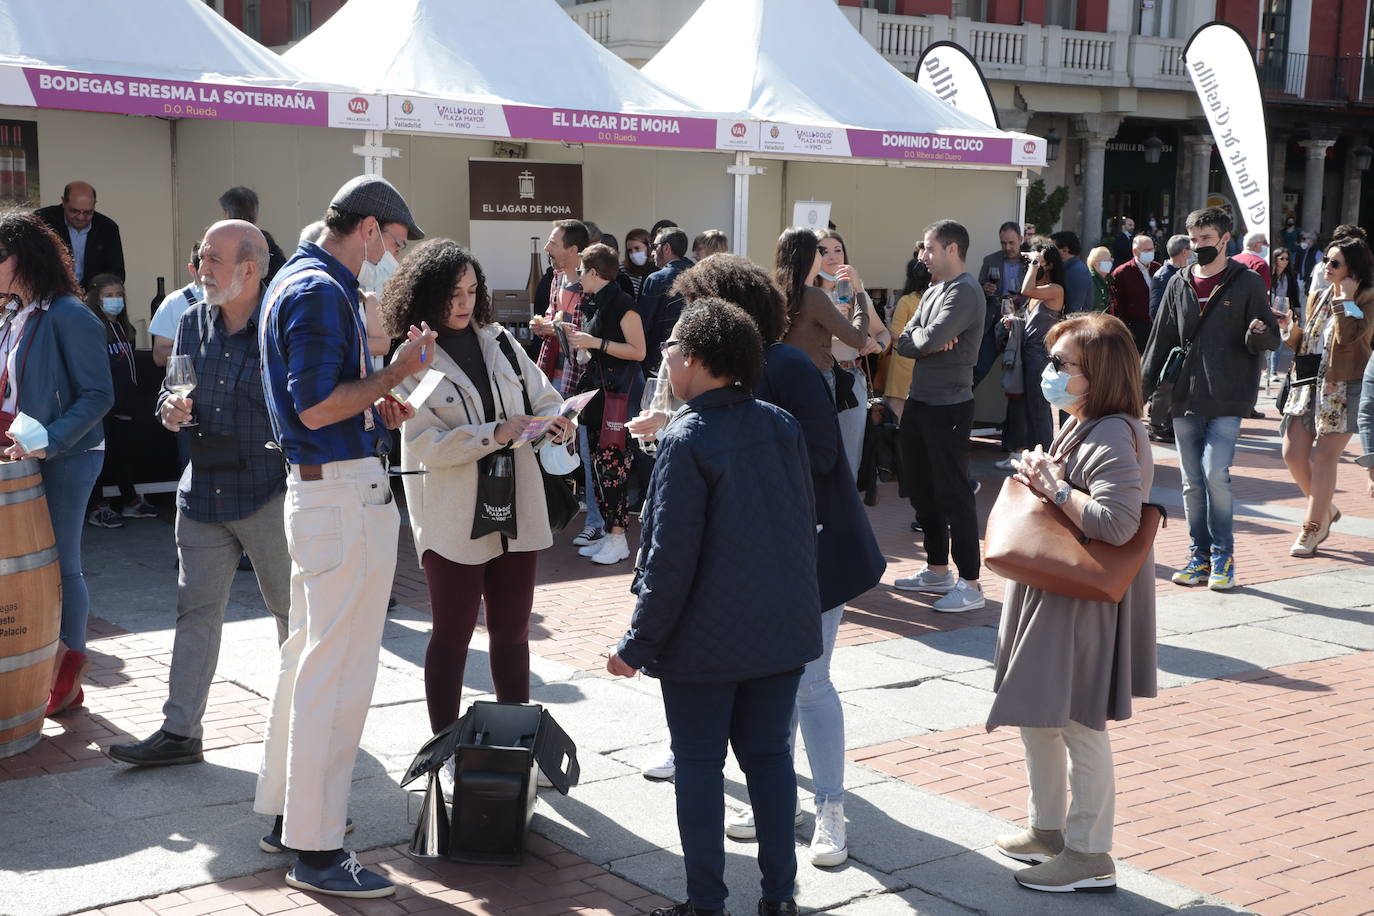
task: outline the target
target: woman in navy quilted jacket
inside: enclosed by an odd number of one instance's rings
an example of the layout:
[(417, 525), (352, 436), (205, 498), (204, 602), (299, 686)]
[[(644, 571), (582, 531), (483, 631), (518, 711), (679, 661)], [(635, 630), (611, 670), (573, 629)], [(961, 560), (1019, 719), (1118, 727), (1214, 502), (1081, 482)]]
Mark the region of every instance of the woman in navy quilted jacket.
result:
[[(789, 744), (792, 714), (804, 666), (821, 655), (820, 602), (816, 572), (816, 519), (806, 440), (797, 421), (782, 409), (754, 399), (751, 393), (762, 367), (762, 343), (756, 325), (742, 309), (717, 299), (703, 299), (685, 308), (664, 348), (663, 367), (675, 395), (686, 403), (658, 436), (659, 448), (642, 515), (641, 545), (632, 588), (638, 599), (629, 629), (606, 664), (612, 674), (629, 677), (640, 670), (659, 679), (676, 765), (677, 814), (687, 876), (688, 901), (655, 911), (656, 916), (713, 916), (725, 908), (723, 765), (728, 742), (745, 774), (756, 822), (762, 890), (759, 914), (796, 914), (793, 824), (797, 786)], [(758, 537), (757, 521), (769, 519), (769, 537)]]

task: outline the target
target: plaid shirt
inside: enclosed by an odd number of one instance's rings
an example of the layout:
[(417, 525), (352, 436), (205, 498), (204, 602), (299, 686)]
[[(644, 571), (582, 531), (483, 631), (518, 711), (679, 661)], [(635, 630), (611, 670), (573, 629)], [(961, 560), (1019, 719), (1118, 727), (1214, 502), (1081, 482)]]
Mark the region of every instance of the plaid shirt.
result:
[[(555, 334), (544, 339), (537, 363), (556, 390), (566, 398), (577, 392), (577, 386), (584, 370), (584, 365), (562, 353), (558, 338)], [(555, 270), (552, 280), (549, 305), (544, 316), (551, 321), (562, 311), (565, 326), (581, 331), (588, 317), (582, 313), (587, 297), (584, 292), (567, 289), (564, 284), (565, 274), (560, 270)]]
[[(273, 280), (262, 301), (271, 312), (263, 317), (260, 340), (264, 389), (273, 428), (286, 458), (292, 464), (319, 464), (383, 455), (390, 449), (390, 436), (371, 406), (357, 415), (314, 431), (305, 426), (298, 414), (326, 400), (339, 384), (356, 381), (370, 372), (363, 319), (360, 313), (357, 277), (329, 253), (314, 243), (303, 242)], [(324, 271), (332, 280), (317, 276), (297, 278), (304, 271)]]
[[(241, 470), (197, 470), (190, 464), (184, 469), (177, 491), (178, 510), (194, 520), (211, 524), (248, 518), (285, 487), (285, 468), (279, 453), (264, 447), (273, 437), (262, 388), (258, 336), (260, 305), (243, 329), (229, 335), (225, 330), (219, 307), (198, 302), (182, 315), (176, 332), (173, 353), (191, 356), (198, 385), (192, 396), (196, 426), (176, 434), (187, 438), (202, 433), (233, 433), (237, 436), (238, 454), (244, 466)], [(172, 393), (164, 386), (158, 399), (158, 410)]]

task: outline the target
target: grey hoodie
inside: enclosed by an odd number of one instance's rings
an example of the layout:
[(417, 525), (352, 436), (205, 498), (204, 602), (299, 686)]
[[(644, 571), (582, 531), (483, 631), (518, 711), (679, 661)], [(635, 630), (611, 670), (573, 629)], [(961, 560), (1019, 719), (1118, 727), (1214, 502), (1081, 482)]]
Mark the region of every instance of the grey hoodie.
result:
[[(971, 274), (965, 272), (954, 279), (932, 285), (923, 296), (917, 310), (897, 341), (896, 350), (900, 355), (915, 359), (909, 396), (912, 400), (933, 405), (950, 405), (963, 403), (973, 399), (973, 375), (984, 333), (986, 306), (983, 291)], [(941, 349), (952, 340), (958, 341), (950, 351)]]

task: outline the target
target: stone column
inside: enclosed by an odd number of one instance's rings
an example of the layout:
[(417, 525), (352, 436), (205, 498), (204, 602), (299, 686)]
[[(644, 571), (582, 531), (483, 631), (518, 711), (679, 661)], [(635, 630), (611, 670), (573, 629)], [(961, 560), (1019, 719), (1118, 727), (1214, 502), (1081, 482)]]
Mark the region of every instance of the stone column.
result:
[(1299, 141), (1299, 145), (1306, 151), (1304, 188), (1300, 227), (1321, 236), (1325, 161), (1327, 150), (1335, 144), (1335, 139), (1311, 139)]
[(1189, 159), (1192, 178), (1188, 199), (1190, 212), (1205, 207), (1210, 188), (1211, 159), (1213, 147), (1212, 136), (1208, 135), (1191, 135), (1183, 138)]
[(1354, 151), (1363, 146), (1368, 146), (1370, 142), (1369, 135), (1360, 134), (1350, 138), (1345, 155), (1342, 207), (1340, 223), (1358, 225), (1362, 192), (1363, 174), (1355, 165)]
[(1288, 144), (1288, 134), (1274, 130), (1270, 136), (1270, 170), (1269, 205), (1271, 225), (1267, 229), (1271, 246), (1276, 247), (1280, 244), (1279, 235), (1283, 226), (1283, 215), (1281, 209), (1284, 190), (1286, 167), (1286, 155)]
[(1083, 209), (1080, 238), (1085, 250), (1091, 248), (1104, 235), (1103, 208), (1106, 143), (1116, 135), (1122, 120), (1122, 115), (1106, 114), (1087, 114), (1074, 117), (1074, 127), (1083, 142), (1083, 178), (1082, 191)]

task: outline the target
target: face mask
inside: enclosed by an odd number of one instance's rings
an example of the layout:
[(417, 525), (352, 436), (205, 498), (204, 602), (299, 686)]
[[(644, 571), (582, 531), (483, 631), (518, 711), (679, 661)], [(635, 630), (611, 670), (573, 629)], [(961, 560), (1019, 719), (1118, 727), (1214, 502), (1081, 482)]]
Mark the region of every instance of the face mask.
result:
[(1140, 263), (1147, 266), (1153, 262), (1154, 258), (1154, 253), (1152, 250), (1147, 252), (1143, 252), (1138, 255), (1138, 259)]
[(829, 282), (837, 282), (838, 278), (835, 276), (828, 273), (822, 270), (818, 273), (822, 278)]
[(1150, 220), (1148, 224), (1150, 228), (1156, 228), (1156, 224), (1157, 225), (1155, 220)]
[(1189, 249), (1189, 253), (1184, 266), (1192, 266), (1197, 260), (1196, 255)]
[(1196, 263), (1201, 266), (1206, 267), (1215, 261), (1219, 254), (1219, 248), (1216, 246), (1203, 246), (1193, 249), (1196, 259)]
[(630, 253), (629, 258), (633, 265), (642, 266), (647, 263), (648, 255), (646, 251), (635, 251)]
[(1305, 251), (1309, 249), (1311, 243), (1307, 241), (1301, 241), (1299, 246), (1301, 250)]
[(1056, 409), (1064, 410), (1081, 399), (1083, 395), (1071, 395), (1066, 390), (1071, 379), (1078, 377), (1062, 371), (1056, 372), (1053, 365), (1049, 363), (1043, 371), (1040, 384), (1042, 393), (1051, 406)]
[(1267, 261), (1269, 260), (1270, 254), (1270, 248), (1267, 246), (1261, 248), (1260, 252), (1258, 253), (1260, 257)]
[(377, 263), (364, 260), (358, 276), (359, 286), (365, 291), (375, 293), (380, 295), (387, 281), (396, 271), (399, 267), (399, 263), (392, 254), (383, 247), (383, 254)]
[(107, 297), (102, 299), (102, 309), (106, 315), (113, 317), (117, 316), (124, 310), (125, 306), (123, 297)]
[(1097, 268), (1100, 273), (1105, 274), (1110, 274), (1112, 267), (1112, 261), (1104, 261), (1097, 262)]

